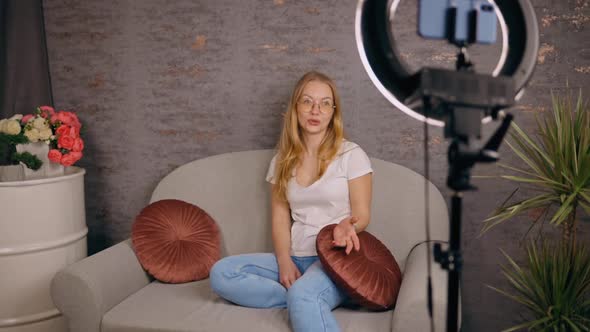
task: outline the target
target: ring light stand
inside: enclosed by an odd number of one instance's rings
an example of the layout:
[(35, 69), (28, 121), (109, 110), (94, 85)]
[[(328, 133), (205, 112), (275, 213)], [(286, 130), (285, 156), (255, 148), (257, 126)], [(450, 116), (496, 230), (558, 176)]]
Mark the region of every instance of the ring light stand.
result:
[[(493, 162), (498, 160), (498, 148), (510, 126), (513, 116), (501, 110), (511, 106), (521, 97), (534, 69), (539, 45), (538, 29), (535, 14), (529, 0), (494, 0), (495, 9), (502, 35), (502, 53), (492, 74), (475, 73), (468, 56), (466, 44), (458, 45), (460, 49), (457, 55), (456, 71), (425, 67), (413, 73), (398, 54), (392, 30), (392, 23), (400, 0), (360, 0), (357, 5), (355, 25), (355, 35), (361, 61), (375, 86), (394, 106), (412, 117), (431, 125), (444, 126), (445, 137), (452, 139), (448, 152), (449, 170), (446, 185), (454, 191), (451, 201), (450, 241), (448, 250), (442, 250), (439, 243), (434, 246), (434, 258), (444, 269), (449, 270), (446, 332), (458, 332), (458, 299), (462, 261), (460, 244), (461, 226), (462, 191), (477, 189), (470, 182), (470, 171), (476, 162)], [(480, 137), (481, 124), (501, 118), (503, 122), (482, 148), (474, 147), (473, 140)], [(428, 309), (432, 320), (432, 304), (429, 272), (428, 297)]]

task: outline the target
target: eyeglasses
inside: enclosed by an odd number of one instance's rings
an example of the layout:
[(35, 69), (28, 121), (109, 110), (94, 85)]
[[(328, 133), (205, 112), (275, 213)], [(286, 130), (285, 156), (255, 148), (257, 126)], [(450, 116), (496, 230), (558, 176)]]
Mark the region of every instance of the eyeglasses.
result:
[(324, 99), (320, 101), (316, 102), (311, 98), (307, 97), (303, 97), (298, 100), (297, 104), (302, 112), (307, 113), (311, 112), (314, 106), (317, 102), (320, 112), (324, 114), (328, 113), (337, 107), (333, 103), (331, 99)]

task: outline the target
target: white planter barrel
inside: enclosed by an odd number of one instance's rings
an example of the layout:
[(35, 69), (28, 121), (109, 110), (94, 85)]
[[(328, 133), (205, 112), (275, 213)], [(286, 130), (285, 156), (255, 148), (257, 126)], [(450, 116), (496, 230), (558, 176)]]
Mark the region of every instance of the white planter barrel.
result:
[(84, 187), (84, 169), (72, 166), (67, 168), (64, 176), (24, 181), (0, 182), (0, 332), (63, 332), (67, 331), (64, 319), (53, 304), (50, 294), (50, 284), (55, 273), (64, 267), (87, 256), (87, 230), (85, 216)]

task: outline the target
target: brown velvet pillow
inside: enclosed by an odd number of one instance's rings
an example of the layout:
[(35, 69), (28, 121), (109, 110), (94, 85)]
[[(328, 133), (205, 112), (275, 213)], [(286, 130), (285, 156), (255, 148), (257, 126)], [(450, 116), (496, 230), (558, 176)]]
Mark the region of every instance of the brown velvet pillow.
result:
[(394, 306), (401, 286), (401, 271), (395, 259), (386, 246), (375, 237), (366, 231), (358, 233), (361, 248), (358, 252), (353, 249), (350, 254), (346, 255), (344, 248), (336, 248), (332, 246), (334, 224), (325, 227), (321, 230), (316, 239), (316, 245), (319, 258), (326, 272), (337, 285), (359, 304), (373, 310), (388, 310)]
[(155, 202), (145, 207), (136, 218), (132, 228), (132, 241), (135, 252), (143, 268), (158, 280), (170, 283), (180, 283), (199, 280), (207, 278), (212, 265), (220, 259), (220, 233), (217, 224), (205, 211), (194, 205), (180, 200), (167, 199)]

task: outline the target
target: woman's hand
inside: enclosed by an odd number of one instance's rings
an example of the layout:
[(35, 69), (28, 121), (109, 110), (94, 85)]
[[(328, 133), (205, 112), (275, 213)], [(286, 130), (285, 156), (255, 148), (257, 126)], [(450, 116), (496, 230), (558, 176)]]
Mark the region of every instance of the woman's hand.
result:
[(358, 221), (358, 217), (349, 217), (342, 220), (333, 230), (333, 238), (332, 245), (338, 247), (346, 247), (345, 251), (347, 255), (352, 251), (353, 247), (356, 251), (360, 251), (360, 242), (358, 238), (354, 224)]
[(298, 278), (301, 277), (301, 273), (291, 258), (292, 257), (287, 257), (278, 261), (279, 269), (279, 281), (285, 288), (289, 289)]

